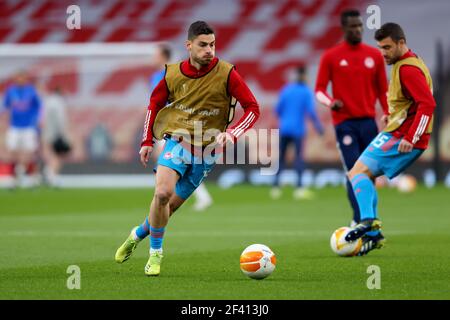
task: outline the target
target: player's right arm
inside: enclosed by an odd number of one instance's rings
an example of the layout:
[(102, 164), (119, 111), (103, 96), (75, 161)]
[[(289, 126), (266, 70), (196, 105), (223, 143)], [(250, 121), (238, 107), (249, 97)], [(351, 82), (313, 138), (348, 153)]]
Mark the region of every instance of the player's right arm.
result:
[(342, 101), (332, 98), (327, 92), (327, 88), (328, 84), (331, 79), (331, 64), (328, 53), (325, 53), (322, 57), (320, 61), (318, 74), (316, 84), (315, 92), (316, 98), (319, 102), (335, 111), (343, 106)]
[(166, 82), (164, 77), (158, 84), (153, 91), (151, 95), (150, 102), (148, 106), (145, 120), (144, 125), (143, 136), (141, 144), (141, 148), (139, 152), (140, 156), (140, 161), (145, 168), (150, 158), (150, 155), (153, 150), (153, 134), (152, 129), (157, 113), (166, 105), (168, 98), (168, 90)]
[(286, 98), (285, 89), (286, 88), (283, 88), (280, 93), (278, 101), (275, 107), (275, 114), (279, 117), (280, 117), (283, 111)]
[(323, 127), (316, 112), (315, 107), (313, 92), (308, 88), (307, 93), (306, 91), (305, 99), (307, 114), (312, 122), (314, 126), (314, 127), (318, 134), (323, 135), (324, 131)]

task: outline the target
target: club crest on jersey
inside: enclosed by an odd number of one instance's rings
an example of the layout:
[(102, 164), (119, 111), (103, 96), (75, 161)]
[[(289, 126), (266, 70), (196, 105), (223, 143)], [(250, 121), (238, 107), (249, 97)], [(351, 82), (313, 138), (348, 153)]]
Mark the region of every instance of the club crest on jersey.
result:
[(348, 66), (348, 63), (346, 59), (342, 59), (339, 64), (341, 66)]
[(173, 154), (170, 152), (166, 152), (164, 155), (164, 159), (168, 160), (169, 159), (173, 158)]
[(375, 63), (373, 59), (374, 58), (368, 57), (366, 57), (364, 61), (365, 66), (370, 69), (374, 67)]
[(353, 140), (351, 136), (349, 135), (347, 135), (343, 137), (343, 144), (347, 146), (352, 144)]

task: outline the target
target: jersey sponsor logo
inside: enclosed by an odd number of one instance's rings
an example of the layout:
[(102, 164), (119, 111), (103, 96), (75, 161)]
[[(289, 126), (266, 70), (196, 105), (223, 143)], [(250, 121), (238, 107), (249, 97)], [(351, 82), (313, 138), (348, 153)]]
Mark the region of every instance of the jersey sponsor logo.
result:
[(342, 59), (339, 64), (340, 66), (345, 67), (343, 66), (348, 66), (348, 63), (346, 59)]
[(366, 57), (364, 61), (364, 65), (369, 69), (373, 68), (375, 65), (375, 63), (372, 57)]

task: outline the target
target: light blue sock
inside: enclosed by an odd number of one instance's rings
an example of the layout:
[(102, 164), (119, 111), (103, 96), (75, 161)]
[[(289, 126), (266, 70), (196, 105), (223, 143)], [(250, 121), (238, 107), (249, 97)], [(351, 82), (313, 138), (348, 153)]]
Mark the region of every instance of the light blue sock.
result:
[(365, 174), (358, 174), (351, 181), (355, 196), (358, 203), (360, 209), (360, 213), (361, 221), (368, 219), (376, 219), (376, 208), (375, 210), (377, 199), (375, 186), (371, 179)]
[(376, 219), (377, 217), (378, 219), (378, 210), (377, 205), (378, 207), (378, 197), (377, 192), (375, 187), (373, 202), (373, 211)]
[[(377, 207), (378, 203), (378, 196), (376, 190), (375, 188), (375, 190), (373, 202), (373, 211), (375, 215), (375, 218), (378, 218), (378, 211)], [(375, 231), (370, 231), (366, 233), (368, 235), (373, 237), (374, 236), (378, 235), (381, 232), (378, 230), (373, 230)]]
[(164, 237), (165, 227), (157, 228), (153, 228), (150, 224), (150, 249), (158, 250), (162, 249), (163, 237)]
[(148, 216), (144, 221), (136, 230), (136, 235), (139, 239), (143, 240), (142, 239), (146, 238), (149, 234), (150, 225), (148, 221)]

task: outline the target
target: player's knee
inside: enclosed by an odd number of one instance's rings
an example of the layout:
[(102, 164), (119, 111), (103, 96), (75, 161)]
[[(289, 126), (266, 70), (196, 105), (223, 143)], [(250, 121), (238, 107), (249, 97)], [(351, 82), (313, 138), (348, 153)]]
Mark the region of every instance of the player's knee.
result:
[(371, 177), (371, 174), (367, 166), (366, 166), (360, 162), (356, 162), (355, 164), (350, 171), (347, 172), (347, 176), (350, 181), (356, 176), (360, 174), (364, 174), (370, 177)]
[(349, 179), (351, 182), (354, 177), (355, 176), (358, 174), (354, 172), (356, 171), (352, 168), (351, 170), (346, 173), (348, 174), (346, 174), (348, 179)]
[(155, 197), (160, 204), (165, 205), (168, 203), (173, 193), (173, 191), (167, 188), (161, 187), (159, 188), (157, 188), (155, 192)]

